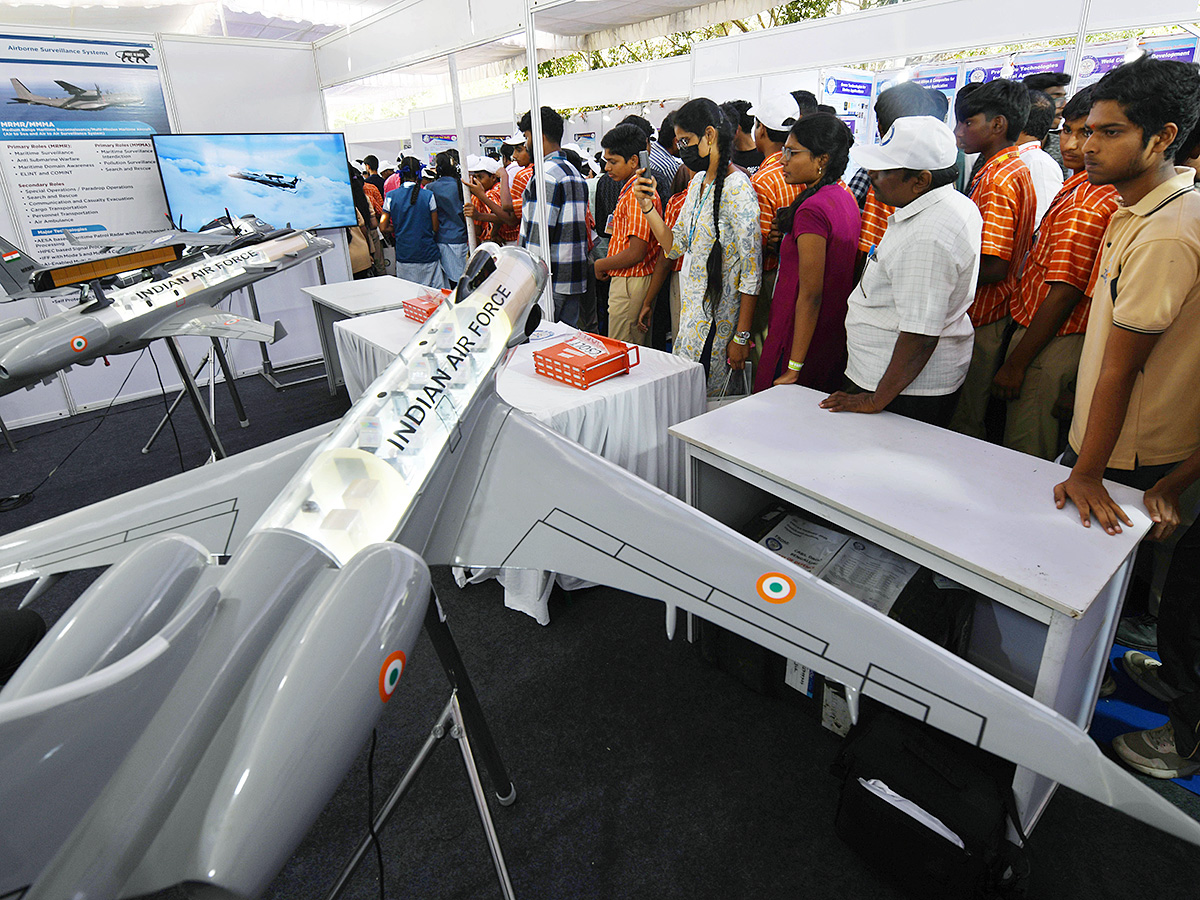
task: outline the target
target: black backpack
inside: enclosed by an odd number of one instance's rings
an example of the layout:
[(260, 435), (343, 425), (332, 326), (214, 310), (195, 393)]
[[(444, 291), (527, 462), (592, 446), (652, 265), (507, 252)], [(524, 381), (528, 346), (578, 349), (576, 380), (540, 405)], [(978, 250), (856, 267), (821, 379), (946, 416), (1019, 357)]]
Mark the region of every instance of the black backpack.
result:
[[(1010, 820), (1024, 845), (1011, 788), (1014, 766), (1004, 760), (888, 708), (864, 701), (863, 714), (848, 736), (831, 771), (844, 781), (834, 826), (838, 835), (907, 893), (922, 900), (1024, 897), (1029, 868), (1026, 852), (1006, 839)], [(962, 848), (881, 796), (881, 791), (864, 783), (875, 779), (935, 817), (963, 841)]]

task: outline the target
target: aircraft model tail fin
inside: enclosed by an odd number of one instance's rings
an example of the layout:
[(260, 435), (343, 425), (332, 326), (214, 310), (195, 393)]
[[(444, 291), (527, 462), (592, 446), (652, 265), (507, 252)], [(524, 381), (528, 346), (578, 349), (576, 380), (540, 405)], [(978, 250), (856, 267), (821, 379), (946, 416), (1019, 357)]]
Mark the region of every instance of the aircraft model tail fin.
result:
[(0, 236), (0, 295), (16, 296), (31, 291), (30, 275), (41, 266), (38, 261)]
[(29, 102), (35, 99), (35, 95), (30, 92), (26, 86), (18, 79), (14, 77), (9, 79), (16, 94), (16, 102)]
[[(479, 477), (447, 494), (439, 528), (431, 535), (425, 556), (428, 563), (553, 570), (666, 602), (669, 621), (675, 607), (698, 615), (844, 684), (855, 714), (860, 694), (867, 694), (922, 721), (1199, 846), (1200, 824), (1105, 756), (1081, 728), (1063, 716), (720, 523), (497, 401), (491, 422), (477, 425), (462, 466), (474, 466)], [(544, 484), (571, 485), (570, 491), (538, 490)]]

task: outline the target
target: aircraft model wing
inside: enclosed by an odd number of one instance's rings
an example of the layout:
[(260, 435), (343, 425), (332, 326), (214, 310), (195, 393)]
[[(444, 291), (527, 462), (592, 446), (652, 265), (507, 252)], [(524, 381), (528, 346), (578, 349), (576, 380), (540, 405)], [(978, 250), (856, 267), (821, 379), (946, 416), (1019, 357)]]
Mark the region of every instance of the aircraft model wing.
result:
[(213, 310), (196, 314), (191, 313), (161, 322), (145, 333), (144, 338), (157, 338), (188, 335), (216, 338), (230, 338), (256, 340), (265, 343), (271, 343), (287, 335), (281, 323), (270, 326), (257, 320), (218, 310)]
[(66, 572), (115, 564), (145, 542), (167, 533), (182, 534), (197, 541), (216, 557), (230, 554), (239, 546), (253, 524), (317, 446), (329, 434), (335, 423), (329, 423), (181, 474), (3, 536), (0, 540), (0, 587), (37, 580), (22, 602), (26, 605)]
[(846, 685), (854, 715), (862, 693), (1167, 832), (1200, 846), (1200, 824), (1106, 757), (1082, 729), (1063, 716), (675, 498), (496, 400), (490, 422), (475, 426), (486, 437), (473, 443), (459, 470), (479, 472), (476, 480), (459, 479), (443, 502), (443, 512), (423, 555), (428, 563), (552, 570), (665, 601), (671, 628), (676, 606), (735, 632)]
[(71, 246), (109, 252), (127, 252), (151, 249), (161, 246), (180, 245), (187, 247), (218, 247), (225, 246), (239, 239), (240, 235), (230, 234), (200, 234), (171, 229), (144, 238), (123, 243), (110, 241), (81, 239), (69, 231), (64, 230), (63, 235)]
[(55, 79), (55, 82), (65, 91), (74, 96), (78, 96), (89, 92), (84, 89), (62, 80)]

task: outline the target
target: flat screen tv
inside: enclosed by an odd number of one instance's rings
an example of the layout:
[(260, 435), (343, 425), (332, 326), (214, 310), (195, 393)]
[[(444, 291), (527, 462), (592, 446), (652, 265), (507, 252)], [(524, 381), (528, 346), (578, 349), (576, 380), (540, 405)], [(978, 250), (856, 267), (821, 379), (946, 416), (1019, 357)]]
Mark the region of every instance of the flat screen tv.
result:
[(278, 228), (329, 228), (354, 226), (357, 222), (351, 193), (344, 136), (340, 133), (284, 134), (165, 134), (152, 136), (170, 216), (177, 226), (193, 231), (229, 212), (236, 217), (252, 214)]

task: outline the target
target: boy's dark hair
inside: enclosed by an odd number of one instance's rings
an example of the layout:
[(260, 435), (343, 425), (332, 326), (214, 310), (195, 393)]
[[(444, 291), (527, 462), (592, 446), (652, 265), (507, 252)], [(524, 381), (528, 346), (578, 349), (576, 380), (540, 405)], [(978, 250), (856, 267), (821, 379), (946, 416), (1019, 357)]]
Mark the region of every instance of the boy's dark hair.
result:
[(994, 79), (971, 91), (960, 91), (956, 97), (955, 108), (957, 119), (961, 122), (982, 113), (988, 122), (999, 116), (1004, 116), (1007, 124), (1006, 135), (1008, 140), (1015, 141), (1024, 127), (1029, 114), (1030, 104), (1029, 91), (1023, 83), (1006, 79)]
[[(544, 138), (556, 145), (561, 145), (564, 130), (564, 120), (558, 112), (548, 106), (541, 106), (542, 131)], [(532, 126), (531, 111), (526, 111), (518, 122), (518, 130), (532, 132)]]
[(754, 119), (748, 112), (752, 105), (749, 101), (737, 99), (721, 103), (720, 107), (727, 120), (746, 134), (751, 134), (754, 126)]
[(811, 92), (807, 90), (798, 90), (790, 92), (798, 106), (799, 114), (802, 116), (815, 114), (818, 110), (818, 102), (815, 95)]
[(362, 163), (371, 170), (378, 171), (379, 163), (377, 156), (369, 154), (363, 158)]
[(818, 104), (817, 108), (817, 112), (820, 113), (832, 115), (836, 115), (836, 111), (834, 107), (826, 104)]
[(1200, 72), (1196, 64), (1143, 57), (1112, 70), (1093, 86), (1092, 103), (1111, 101), (1118, 103), (1128, 119), (1142, 130), (1144, 147), (1170, 122), (1178, 127), (1178, 135), (1164, 153), (1165, 158), (1172, 159), (1196, 124), (1200, 106)]
[(897, 118), (915, 116), (932, 116), (936, 118), (945, 118), (940, 105), (929, 90), (914, 82), (908, 81), (893, 86), (880, 93), (875, 102), (874, 107), (880, 132), (885, 134)]
[(647, 142), (652, 139), (654, 132), (653, 126), (644, 117), (634, 114), (630, 114), (621, 120), (620, 125), (630, 124), (635, 126), (643, 132), (644, 137)]
[(675, 141), (674, 126), (676, 115), (674, 110), (666, 115), (662, 121), (658, 131), (657, 143), (669, 152), (675, 147)]
[(1062, 111), (1062, 116), (1065, 121), (1071, 121), (1088, 115), (1093, 101), (1093, 86), (1089, 86), (1080, 90), (1069, 99)]
[(1072, 79), (1070, 75), (1062, 72), (1041, 72), (1028, 75), (1023, 80), (1024, 85), (1031, 90), (1044, 91), (1049, 88), (1069, 85)]
[(1057, 112), (1054, 98), (1040, 90), (1029, 90), (1030, 108), (1026, 122), (1022, 130), (1027, 135), (1039, 141), (1045, 140)]
[(646, 137), (644, 132), (636, 125), (632, 123), (622, 123), (609, 130), (603, 137), (601, 141), (601, 147), (626, 160), (635, 157), (646, 148)]

